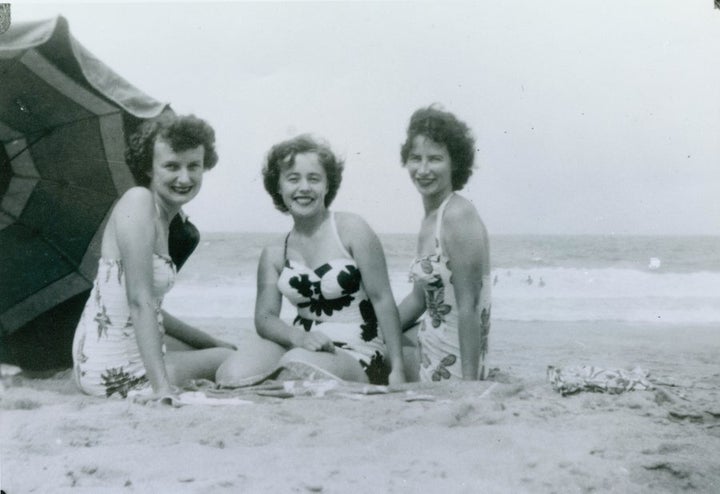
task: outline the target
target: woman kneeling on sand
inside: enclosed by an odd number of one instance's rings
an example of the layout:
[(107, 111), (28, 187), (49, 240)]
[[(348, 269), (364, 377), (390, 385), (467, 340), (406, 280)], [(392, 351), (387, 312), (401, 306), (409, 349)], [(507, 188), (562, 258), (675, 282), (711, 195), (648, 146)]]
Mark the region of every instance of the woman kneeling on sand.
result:
[(446, 379), (485, 379), (485, 363), (490, 325), (491, 291), (488, 235), (479, 214), (471, 202), (454, 192), (464, 187), (472, 172), (475, 144), (469, 128), (452, 114), (432, 106), (416, 111), (411, 117), (406, 140), (401, 149), (402, 161), (423, 201), (424, 214), (418, 238), (417, 255), (411, 266), (411, 278), (414, 282), (413, 291), (400, 303), (399, 310), (403, 327), (409, 329), (422, 316), (417, 335), (417, 349), (405, 352), (408, 379), (437, 382)]
[(75, 333), (73, 345), (74, 376), (78, 387), (87, 394), (110, 397), (115, 394), (125, 397), (132, 391), (148, 391), (137, 396), (143, 401), (175, 396), (177, 387), (194, 378), (214, 379), (217, 368), (231, 353), (235, 346), (219, 340), (161, 311), (162, 298), (174, 284), (176, 268), (168, 253), (168, 235), (170, 220), (200, 191), (204, 170), (214, 167), (218, 159), (214, 144), (214, 131), (206, 122), (193, 116), (167, 116), (155, 121), (145, 122), (130, 140), (126, 158), (138, 186), (128, 190), (115, 204), (103, 233), (97, 277)]
[[(277, 209), (292, 216), (294, 225), (281, 244), (264, 248), (258, 266), (255, 323), (258, 334), (271, 342), (249, 359), (248, 350), (244, 348), (221, 366), (217, 375), (218, 382), (227, 386), (243, 382), (257, 369), (247, 370), (261, 360), (277, 362), (279, 368), (308, 367), (344, 380), (380, 384), (404, 382), (399, 318), (389, 283), (383, 249), (376, 235), (362, 218), (354, 214), (333, 212), (328, 209), (336, 195), (341, 181), (343, 165), (328, 146), (305, 135), (274, 145), (263, 168), (264, 184)], [(283, 295), (297, 308), (297, 316), (290, 325), (280, 319)]]

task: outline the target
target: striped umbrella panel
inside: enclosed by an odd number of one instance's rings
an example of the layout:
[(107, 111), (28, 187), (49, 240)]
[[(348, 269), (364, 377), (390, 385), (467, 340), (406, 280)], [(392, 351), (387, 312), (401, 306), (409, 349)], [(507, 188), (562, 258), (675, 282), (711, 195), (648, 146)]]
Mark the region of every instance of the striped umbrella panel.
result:
[(11, 59), (7, 53), (0, 54), (0, 80), (4, 89), (0, 92), (0, 137), (2, 141), (0, 183), (0, 329), (9, 333), (42, 312), (88, 288), (95, 274), (102, 226), (114, 202), (121, 193), (134, 183), (124, 160), (124, 134), (121, 110), (78, 84), (59, 70), (35, 49), (23, 52), (16, 52)]

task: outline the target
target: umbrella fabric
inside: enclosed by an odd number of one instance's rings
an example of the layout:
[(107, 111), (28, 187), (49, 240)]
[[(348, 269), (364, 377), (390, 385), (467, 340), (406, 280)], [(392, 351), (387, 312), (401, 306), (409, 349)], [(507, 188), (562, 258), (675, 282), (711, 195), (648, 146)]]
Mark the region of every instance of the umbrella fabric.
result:
[(12, 353), (16, 361), (19, 353), (7, 348), (8, 338), (29, 338), (30, 333), (43, 334), (50, 347), (32, 352), (28, 347), (20, 353), (20, 358), (41, 367), (41, 352), (66, 353), (52, 346), (61, 343), (66, 347), (75, 323), (96, 273), (102, 227), (116, 199), (135, 182), (124, 160), (125, 136), (146, 119), (157, 117), (170, 107), (144, 94), (112, 71), (84, 48), (70, 34), (67, 20), (60, 17), (49, 21), (15, 24), (0, 37), (0, 250), (0, 335), (3, 339), (0, 357)]
[[(0, 335), (0, 361), (19, 366), (26, 370), (35, 371), (55, 370), (72, 366), (72, 342), (75, 329), (90, 293), (88, 289), (62, 302), (39, 315), (9, 335)], [(196, 227), (180, 214), (172, 220), (169, 231), (169, 253), (178, 270), (182, 267), (199, 243), (200, 235)]]

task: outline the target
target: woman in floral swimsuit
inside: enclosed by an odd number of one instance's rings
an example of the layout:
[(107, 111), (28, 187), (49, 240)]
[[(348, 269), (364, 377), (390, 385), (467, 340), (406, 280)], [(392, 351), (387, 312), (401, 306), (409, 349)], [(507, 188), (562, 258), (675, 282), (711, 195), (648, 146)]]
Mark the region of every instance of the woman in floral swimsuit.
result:
[(163, 297), (174, 284), (176, 268), (168, 253), (169, 222), (200, 190), (204, 171), (213, 167), (217, 161), (214, 144), (214, 131), (207, 123), (193, 116), (164, 116), (157, 120), (145, 122), (130, 139), (127, 155), (128, 164), (138, 184), (124, 193), (112, 210), (103, 233), (97, 276), (75, 333), (73, 344), (74, 375), (78, 387), (87, 394), (110, 397), (114, 395), (125, 397), (132, 392), (147, 392), (138, 398), (146, 401), (174, 396), (185, 381), (196, 378), (214, 379), (217, 367), (232, 353), (233, 345), (219, 340), (165, 313), (161, 306)]
[(413, 290), (399, 305), (402, 327), (411, 328), (421, 316), (417, 336), (417, 348), (410, 352), (405, 351), (407, 377), (412, 380), (437, 381), (452, 379), (476, 380), (486, 378), (485, 362), (490, 325), (491, 293), (488, 234), (479, 215), (472, 203), (454, 192), (463, 188), (472, 173), (475, 144), (469, 128), (452, 114), (433, 106), (415, 111), (411, 118), (406, 140), (401, 149), (402, 161), (422, 199), (425, 213), (418, 237), (417, 257), (411, 265), (410, 276), (414, 284)]
[[(292, 216), (294, 226), (281, 243), (264, 249), (259, 262), (255, 323), (258, 334), (282, 350), (278, 365), (278, 353), (266, 347), (266, 361), (273, 362), (281, 368), (303, 366), (321, 371), (345, 380), (380, 384), (404, 382), (400, 327), (398, 313), (390, 287), (383, 250), (378, 238), (361, 217), (348, 213), (335, 213), (328, 209), (338, 190), (341, 180), (342, 164), (325, 144), (303, 135), (276, 145), (270, 151), (263, 172), (265, 186), (277, 209)], [(224, 363), (217, 373), (221, 383), (239, 383), (247, 373), (247, 352), (241, 349), (237, 356)], [(280, 318), (283, 295), (297, 308), (297, 316), (290, 325)]]

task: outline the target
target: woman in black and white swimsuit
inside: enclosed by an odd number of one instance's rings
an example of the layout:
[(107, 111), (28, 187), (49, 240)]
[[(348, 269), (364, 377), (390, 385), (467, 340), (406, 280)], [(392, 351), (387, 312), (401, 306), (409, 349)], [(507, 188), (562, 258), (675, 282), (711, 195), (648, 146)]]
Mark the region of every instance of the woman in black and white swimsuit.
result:
[[(265, 248), (259, 260), (255, 322), (258, 335), (282, 347), (279, 368), (305, 366), (346, 380), (382, 384), (404, 382), (399, 316), (390, 287), (383, 249), (376, 235), (361, 217), (350, 213), (335, 213), (328, 209), (339, 188), (343, 165), (326, 145), (304, 135), (275, 145), (270, 151), (263, 172), (265, 186), (278, 209), (291, 215), (295, 224), (282, 243)], [(218, 381), (229, 384), (240, 381), (247, 373), (243, 351), (226, 362), (218, 373)], [(297, 316), (290, 325), (280, 318), (283, 295), (297, 308)], [(267, 359), (277, 358), (278, 353), (266, 344)]]

